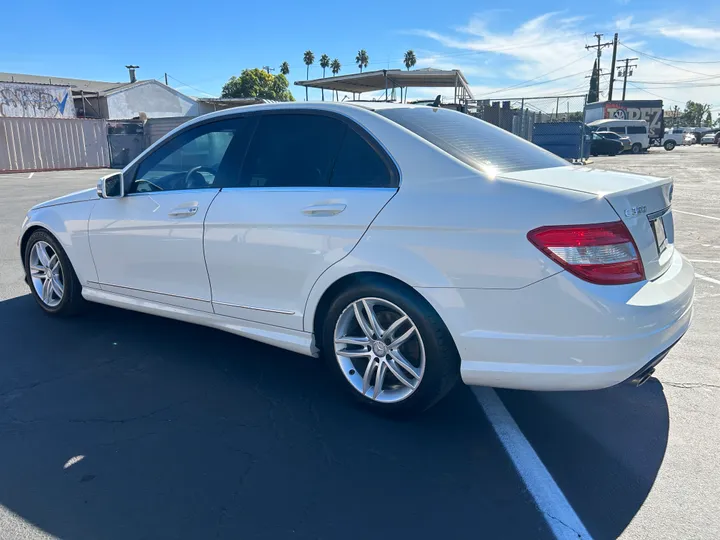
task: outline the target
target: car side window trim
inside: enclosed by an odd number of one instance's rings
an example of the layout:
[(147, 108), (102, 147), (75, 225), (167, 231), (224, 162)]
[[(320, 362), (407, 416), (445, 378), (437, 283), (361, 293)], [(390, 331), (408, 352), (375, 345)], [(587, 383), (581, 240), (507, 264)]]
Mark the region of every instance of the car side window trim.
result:
[[(238, 177), (242, 179), (246, 160), (247, 154), (256, 136), (257, 128), (263, 116), (282, 115), (304, 115), (323, 116), (333, 118), (343, 123), (346, 127), (343, 138), (347, 135), (347, 129), (352, 129), (365, 141), (382, 160), (388, 171), (391, 185), (378, 188), (349, 187), (349, 189), (390, 189), (397, 190), (400, 183), (400, 177), (399, 168), (394, 160), (381, 144), (365, 129), (352, 119), (336, 112), (318, 109), (295, 109), (287, 108), (282, 109), (259, 111), (254, 112), (258, 119), (253, 129), (252, 135), (248, 141)], [(348, 188), (339, 188), (328, 185), (320, 187), (309, 186), (305, 187), (301, 186), (294, 187), (278, 186), (277, 189), (300, 191), (308, 189), (346, 189)], [(239, 185), (222, 189), (248, 189), (257, 190), (276, 189), (272, 187), (267, 188), (260, 186), (243, 186)], [(334, 158), (330, 168), (330, 176), (334, 168), (339, 152)]]

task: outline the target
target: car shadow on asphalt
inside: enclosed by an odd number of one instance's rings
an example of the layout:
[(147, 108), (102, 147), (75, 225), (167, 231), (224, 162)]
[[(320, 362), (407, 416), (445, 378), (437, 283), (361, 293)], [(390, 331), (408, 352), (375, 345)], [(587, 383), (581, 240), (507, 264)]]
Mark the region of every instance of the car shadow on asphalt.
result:
[(83, 318), (61, 319), (44, 316), (29, 295), (0, 302), (3, 359), (0, 370), (0, 504), (41, 531), (72, 539), (183, 538), (437, 538), (550, 538), (550, 533), (470, 390), (460, 385), (436, 408), (410, 421), (390, 421), (360, 410), (340, 393), (321, 362), (211, 329), (96, 305)]
[(625, 529), (646, 500), (654, 483), (666, 452), (669, 429), (669, 411), (661, 383), (654, 377), (640, 387), (624, 384), (603, 390), (586, 392), (533, 392), (498, 390), (498, 394), (593, 538), (617, 538)]

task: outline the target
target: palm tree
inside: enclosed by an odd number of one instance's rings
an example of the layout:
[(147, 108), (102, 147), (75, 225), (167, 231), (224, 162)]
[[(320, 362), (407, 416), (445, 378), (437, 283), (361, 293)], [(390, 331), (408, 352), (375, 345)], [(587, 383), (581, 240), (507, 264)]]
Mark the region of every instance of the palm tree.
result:
[[(323, 78), (325, 78), (325, 71), (330, 65), (330, 60), (328, 56), (329, 55), (323, 54), (320, 59), (319, 63), (321, 67), (323, 70)], [(324, 88), (321, 89), (322, 93), (322, 99), (324, 102)]]
[[(309, 80), (309, 68), (314, 62), (315, 57), (311, 50), (305, 51), (303, 60), (307, 67), (306, 76), (306, 80)], [(306, 101), (308, 101), (308, 88), (306, 85)]]
[[(333, 76), (337, 75), (337, 73), (339, 73), (341, 69), (341, 64), (337, 58), (334, 58), (330, 65)], [(339, 102), (339, 95), (337, 90), (335, 91), (336, 97), (336, 98)]]
[(361, 73), (362, 73), (363, 68), (368, 66), (369, 61), (369, 57), (365, 49), (361, 49), (358, 53), (355, 60), (359, 68)]
[[(404, 57), (404, 64), (408, 71), (416, 65), (417, 60), (414, 51), (410, 49), (405, 52)], [(405, 99), (407, 102), (407, 86), (405, 92)], [(402, 94), (401, 96), (401, 102), (402, 100)]]
[(285, 76), (289, 75), (290, 69), (289, 65), (287, 61), (285, 61), (281, 64), (280, 69), (280, 73)]

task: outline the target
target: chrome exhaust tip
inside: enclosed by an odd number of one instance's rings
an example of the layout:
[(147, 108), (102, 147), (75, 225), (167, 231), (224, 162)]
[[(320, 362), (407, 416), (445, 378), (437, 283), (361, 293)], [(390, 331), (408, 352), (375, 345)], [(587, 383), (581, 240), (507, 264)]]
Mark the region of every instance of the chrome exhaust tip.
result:
[(629, 381), (634, 385), (638, 387), (645, 383), (650, 377), (654, 374), (655, 370), (654, 368), (650, 368), (650, 369), (642, 373), (638, 376)]

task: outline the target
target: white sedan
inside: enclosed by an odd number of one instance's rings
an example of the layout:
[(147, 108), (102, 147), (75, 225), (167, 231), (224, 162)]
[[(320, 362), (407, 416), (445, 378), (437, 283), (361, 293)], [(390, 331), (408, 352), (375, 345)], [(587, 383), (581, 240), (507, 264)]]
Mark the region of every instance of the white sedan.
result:
[(76, 314), (87, 300), (210, 326), (310, 356), (323, 356), (339, 383), (364, 404), (388, 413), (424, 410), (444, 396), (461, 377), (465, 384), (536, 390), (581, 390), (607, 387), (625, 381), (642, 382), (690, 326), (695, 275), (689, 262), (674, 247), (671, 180), (575, 167), (536, 146), (473, 117), (441, 108), (387, 104), (281, 103), (228, 110), (200, 117), (171, 132), (121, 171), (102, 178), (97, 187), (39, 204), (29, 211), (18, 242), (29, 286), (40, 308), (52, 315)]

